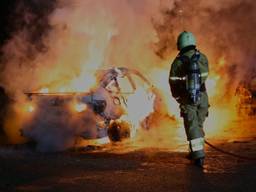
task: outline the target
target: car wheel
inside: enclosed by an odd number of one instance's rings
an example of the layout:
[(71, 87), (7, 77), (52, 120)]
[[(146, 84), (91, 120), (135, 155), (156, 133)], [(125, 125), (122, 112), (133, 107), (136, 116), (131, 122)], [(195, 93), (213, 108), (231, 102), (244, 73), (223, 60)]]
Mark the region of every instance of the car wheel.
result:
[(112, 121), (114, 122), (110, 123), (108, 130), (108, 135), (111, 141), (116, 142), (121, 141), (126, 138), (129, 138), (130, 136), (130, 124), (124, 121)]

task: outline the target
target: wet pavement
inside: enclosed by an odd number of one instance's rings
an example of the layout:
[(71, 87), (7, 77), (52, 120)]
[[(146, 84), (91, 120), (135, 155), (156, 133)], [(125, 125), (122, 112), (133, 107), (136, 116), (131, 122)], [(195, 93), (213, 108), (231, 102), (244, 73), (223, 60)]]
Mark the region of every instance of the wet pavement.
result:
[[(93, 191), (138, 191), (142, 192), (147, 191), (198, 191), (255, 191), (256, 187), (256, 161), (241, 159), (224, 154), (207, 147), (207, 156), (204, 169), (196, 168), (186, 157), (186, 152), (176, 152), (165, 149), (153, 148), (130, 149), (126, 152), (122, 152), (124, 146), (91, 147), (81, 148), (59, 153), (40, 153), (35, 151), (27, 146), (6, 146), (0, 148), (0, 191)], [(231, 152), (250, 157), (256, 158), (256, 138), (246, 139), (248, 140), (238, 140), (228, 141), (221, 140), (210, 141), (220, 148)]]
[[(170, 130), (170, 125), (168, 121), (167, 127), (152, 132), (148, 135), (143, 134), (142, 143), (137, 140), (136, 144), (129, 142), (125, 142), (114, 144), (96, 145), (88, 145), (63, 152), (45, 153), (37, 152), (31, 145), (0, 145), (0, 191), (84, 191), (92, 192), (96, 191), (113, 192), (133, 192), (137, 191), (144, 192), (178, 191), (199, 192), (203, 191), (212, 192), (226, 191), (235, 192), (256, 191), (256, 133), (255, 120), (252, 118), (247, 120), (237, 120), (230, 123), (227, 128), (218, 131), (219, 135), (208, 137), (207, 141), (218, 148), (227, 152), (246, 157), (244, 158), (239, 158), (217, 151), (206, 145), (206, 155), (205, 165), (203, 169), (196, 167), (186, 158), (187, 152), (187, 144), (184, 140), (184, 135), (180, 135), (174, 134), (173, 138), (166, 130)], [(155, 142), (143, 145), (143, 142), (147, 140)], [(206, 136), (210, 136), (210, 132), (206, 132)], [(175, 147), (172, 143), (178, 143)]]

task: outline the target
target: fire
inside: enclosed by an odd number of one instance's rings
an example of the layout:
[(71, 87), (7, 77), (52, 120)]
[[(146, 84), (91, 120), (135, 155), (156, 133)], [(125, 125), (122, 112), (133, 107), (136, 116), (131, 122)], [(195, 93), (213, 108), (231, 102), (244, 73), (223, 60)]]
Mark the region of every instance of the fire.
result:
[(21, 135), (20, 129), (28, 122), (29, 122), (32, 120), (34, 112), (36, 111), (36, 107), (35, 103), (31, 102), (25, 101), (22, 99), (18, 100), (9, 110), (9, 115), (5, 121), (4, 128), (9, 140), (10, 140), (11, 143), (22, 143), (26, 141), (27, 140), (23, 137)]
[(224, 130), (230, 126), (230, 123), (235, 119), (236, 115), (236, 113), (233, 106), (230, 103), (229, 105), (219, 106), (213, 106), (209, 108), (209, 115), (205, 122), (205, 126), (206, 136), (208, 138), (219, 138), (219, 139), (224, 137), (227, 136), (228, 133), (224, 132)]
[[(151, 71), (150, 76), (152, 80), (153, 83), (161, 93), (163, 101), (166, 105), (168, 111), (167, 111), (169, 115), (173, 115), (178, 118), (180, 114), (178, 104), (171, 95), (168, 77), (169, 77), (169, 72), (170, 68), (155, 68), (155, 69)], [(170, 67), (169, 65), (168, 67)]]
[(218, 62), (218, 66), (221, 67), (225, 66), (226, 64), (226, 58), (223, 56), (219, 58)]
[(214, 95), (218, 94), (218, 86), (217, 88), (220, 78), (220, 76), (218, 75), (210, 75), (207, 80), (206, 82), (207, 92), (210, 98), (216, 96)]
[[(210, 75), (207, 80), (206, 83), (207, 90), (209, 97), (210, 108), (209, 109), (209, 115), (207, 119), (206, 118), (205, 126), (206, 136), (209, 138), (217, 137), (219, 138), (224, 137), (224, 130), (228, 128), (229, 127), (231, 122), (236, 118), (237, 114), (235, 108), (235, 101), (234, 97), (230, 98), (229, 97), (223, 94), (226, 92), (227, 86), (225, 85), (227, 81), (226, 73), (225, 69), (224, 71), (216, 71), (217, 67), (213, 67), (212, 71), (210, 71)], [(220, 68), (224, 67), (227, 63), (226, 57), (222, 56), (221, 56), (214, 65), (214, 66), (218, 66)]]
[(82, 112), (86, 110), (87, 109), (87, 105), (83, 103), (75, 103), (74, 106), (75, 111), (80, 112)]
[(103, 138), (87, 140), (83, 140), (80, 142), (79, 142), (77, 146), (86, 146), (90, 145), (88, 146), (95, 145), (100, 145), (107, 144), (111, 142), (109, 138), (110, 137), (103, 137)]
[(66, 88), (64, 87), (60, 87), (58, 91), (58, 92), (63, 93), (67, 92)]
[(93, 71), (92, 73), (88, 73), (80, 74), (82, 75), (76, 78), (71, 81), (70, 86), (68, 89), (73, 91), (80, 92), (85, 92), (87, 91), (96, 84), (96, 80)]
[[(127, 110), (128, 113), (131, 118), (136, 121), (142, 120), (153, 111), (153, 105), (155, 97), (156, 96), (146, 90), (141, 88), (138, 88), (135, 93), (128, 97), (127, 102), (128, 109)], [(138, 106), (140, 106), (140, 108), (138, 111)], [(146, 98), (148, 99), (145, 99)]]
[(23, 105), (22, 110), (24, 113), (24, 114), (28, 112), (29, 113), (31, 113), (35, 111), (35, 104), (33, 103), (26, 103), (24, 104)]
[[(185, 137), (178, 103), (171, 97), (168, 81), (170, 63), (177, 51), (173, 49), (176, 45), (173, 41), (173, 35), (179, 32), (175, 18), (164, 18), (162, 14), (163, 10), (171, 10), (164, 13), (173, 13), (175, 6), (168, 1), (118, 1), (118, 6), (116, 0), (102, 1), (87, 0), (89, 1), (76, 0), (72, 3), (66, 1), (58, 1), (58, 7), (48, 16), (50, 29), (47, 34), (42, 34), (39, 42), (44, 43), (47, 50), (34, 55), (30, 58), (26, 58), (28, 50), (38, 47), (36, 42), (27, 43), (31, 36), (30, 30), (25, 27), (15, 38), (11, 39), (5, 47), (9, 65), (5, 65), (6, 82), (11, 82), (8, 86), (15, 91), (22, 92), (28, 88), (43, 87), (39, 91), (40, 93), (65, 92), (87, 92), (96, 85), (96, 79), (94, 73), (99, 69), (117, 66), (124, 66), (138, 69), (145, 73), (160, 92), (166, 105), (168, 116), (174, 116), (179, 125), (179, 129), (171, 129), (171, 126), (161, 122), (159, 127), (163, 126), (170, 127), (168, 132), (174, 132), (177, 136)], [(209, 117), (206, 121), (205, 128), (209, 136), (213, 136), (221, 132), (235, 116), (233, 109), (233, 101), (229, 100), (228, 107), (215, 102), (215, 98), (222, 96), (222, 92), (226, 87), (225, 68), (232, 60), (222, 53), (233, 49), (223, 50), (221, 54), (217, 55), (221, 50), (216, 50), (215, 39), (223, 46), (232, 42), (225, 34), (223, 39), (217, 38), (216, 34), (207, 39), (201, 32), (200, 26), (197, 22), (187, 28), (197, 32), (199, 43), (204, 42), (207, 48), (205, 54), (214, 54), (209, 57), (210, 69), (210, 75), (206, 83), (211, 105)], [(137, 129), (143, 119), (153, 112), (154, 95), (150, 95), (146, 90), (139, 88), (135, 93), (127, 98), (127, 112), (121, 118), (133, 123)], [(160, 58), (156, 55), (153, 44), (159, 41), (161, 49), (167, 47), (167, 59)], [(76, 112), (81, 112), (87, 109), (86, 104), (72, 103), (71, 109)], [(35, 105), (25, 105), (21, 110), (32, 113), (36, 110)], [(159, 20), (160, 32), (152, 24), (152, 18)], [(8, 79), (14, 76), (17, 80), (16, 84)], [(182, 9), (186, 15), (186, 6)], [(206, 17), (203, 21), (209, 22)], [(219, 27), (213, 27), (218, 31)], [(242, 51), (237, 48), (233, 50)], [(32, 49), (33, 53), (38, 51)], [(229, 54), (231, 56), (240, 54)], [(195, 18), (190, 21), (197, 21)], [(216, 14), (213, 9), (212, 14)]]
[(34, 106), (30, 105), (29, 107), (28, 105), (27, 111), (29, 112), (33, 112), (35, 110)]
[[(236, 118), (236, 113), (234, 107), (235, 105), (233, 99), (228, 99), (229, 103), (220, 103), (216, 102), (216, 99), (219, 98), (222, 93), (225, 92), (225, 88), (226, 79), (221, 78), (222, 74), (216, 71), (215, 72), (216, 67), (210, 67), (210, 74), (206, 81), (207, 92), (209, 97), (210, 106), (209, 111), (209, 115), (206, 119), (204, 130), (206, 131), (206, 137), (212, 137), (219, 136), (219, 137), (223, 135), (223, 130), (228, 127), (228, 125)], [(182, 117), (181, 119), (180, 115), (180, 111), (178, 103), (173, 99), (170, 92), (170, 88), (168, 82), (169, 68), (162, 69), (158, 68), (153, 70), (150, 74), (153, 82), (156, 86), (162, 93), (164, 101), (168, 108), (168, 115), (174, 115), (178, 124), (177, 126), (176, 135), (179, 137), (184, 138), (186, 137), (183, 125)], [(220, 57), (217, 61), (217, 64), (213, 65), (220, 67), (225, 65), (227, 61), (224, 57)], [(222, 98), (221, 102), (226, 98)], [(210, 61), (209, 63), (215, 63)], [(225, 71), (222, 72), (225, 73)], [(161, 125), (164, 126), (164, 124)]]
[(45, 87), (43, 89), (42, 87), (39, 91), (39, 93), (49, 93), (49, 88)]
[(155, 95), (154, 95), (146, 90), (142, 88), (140, 88), (136, 90), (135, 93), (127, 97), (127, 110), (125, 114), (119, 119), (126, 121), (131, 122), (132, 126), (131, 127), (131, 137), (134, 137), (136, 133), (138, 128), (140, 127), (140, 123), (151, 113), (154, 111), (154, 103)]

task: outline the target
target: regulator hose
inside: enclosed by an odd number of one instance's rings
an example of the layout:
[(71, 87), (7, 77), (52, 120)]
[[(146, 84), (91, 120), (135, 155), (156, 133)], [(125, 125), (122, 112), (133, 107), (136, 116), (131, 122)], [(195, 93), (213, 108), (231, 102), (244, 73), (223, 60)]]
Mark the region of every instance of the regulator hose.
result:
[(256, 161), (256, 158), (246, 156), (238, 155), (238, 154), (223, 150), (217, 147), (206, 140), (205, 139), (205, 143), (210, 147), (217, 151), (227, 155), (232, 156), (237, 158), (242, 159), (253, 161)]

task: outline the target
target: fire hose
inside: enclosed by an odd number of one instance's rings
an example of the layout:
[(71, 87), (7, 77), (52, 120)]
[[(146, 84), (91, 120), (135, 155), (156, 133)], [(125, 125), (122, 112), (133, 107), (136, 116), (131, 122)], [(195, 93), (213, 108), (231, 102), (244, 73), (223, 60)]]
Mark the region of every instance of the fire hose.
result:
[(224, 150), (217, 147), (206, 140), (205, 139), (205, 144), (206, 144), (213, 149), (224, 154), (235, 157), (241, 159), (249, 160), (252, 161), (256, 161), (256, 158), (252, 157), (245, 156), (239, 155), (238, 154), (227, 151)]

